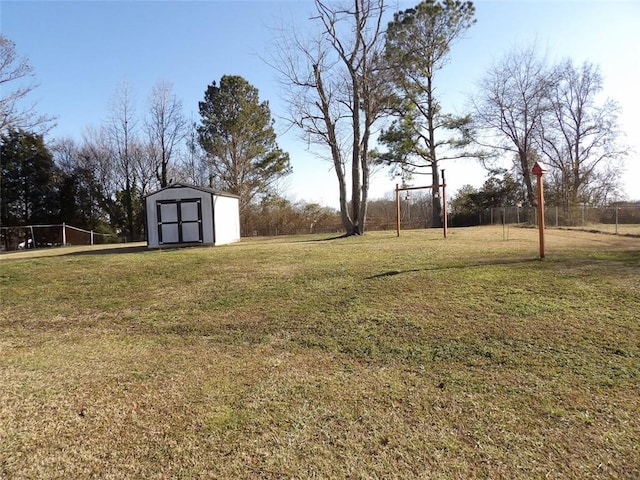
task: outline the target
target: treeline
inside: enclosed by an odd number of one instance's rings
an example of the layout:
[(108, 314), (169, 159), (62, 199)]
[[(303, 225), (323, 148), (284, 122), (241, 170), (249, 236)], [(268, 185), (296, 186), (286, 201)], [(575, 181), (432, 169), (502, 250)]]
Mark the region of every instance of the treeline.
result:
[[(121, 227), (119, 219), (123, 218), (121, 195), (110, 196), (96, 171), (87, 164), (78, 163), (65, 164), (58, 155), (58, 163), (54, 159), (54, 154), (45, 144), (43, 136), (21, 130), (11, 130), (0, 136), (0, 190), (2, 194), (0, 204), (0, 220), (2, 227), (39, 224), (68, 223), (85, 229), (108, 233), (113, 232)], [(83, 159), (91, 153), (87, 150), (78, 150), (73, 152)]]
[[(66, 223), (81, 228), (101, 233), (117, 233), (122, 241), (137, 241), (145, 239), (143, 197), (162, 183), (158, 177), (149, 175), (141, 186), (138, 173), (127, 192), (124, 188), (124, 179), (118, 179), (112, 160), (112, 154), (107, 144), (87, 138), (81, 145), (69, 139), (47, 146), (42, 135), (19, 130), (0, 135), (1, 177), (0, 226), (56, 224)], [(244, 206), (241, 216), (241, 230), (243, 235), (270, 235), (324, 232), (334, 232), (340, 230), (340, 218), (336, 210), (316, 204), (302, 201), (293, 202), (275, 194), (268, 194)], [(189, 177), (188, 165), (177, 163), (166, 171), (176, 179), (198, 183), (198, 178)], [(134, 148), (130, 155), (139, 160), (141, 153)], [(131, 203), (131, 213), (127, 213), (127, 202)]]
[[(146, 112), (138, 115), (132, 86), (121, 83), (110, 102), (106, 118), (101, 125), (86, 128), (80, 141), (70, 138), (59, 138), (46, 143), (43, 134), (7, 125), (0, 135), (0, 226), (7, 226), (65, 222), (81, 228), (118, 234), (125, 242), (145, 239), (143, 201), (145, 196), (174, 182), (183, 182), (215, 188), (237, 195), (240, 199), (242, 234), (262, 231), (261, 218), (255, 214), (274, 193), (274, 187), (280, 178), (290, 173), (289, 156), (278, 147), (268, 102), (259, 100), (257, 89), (239, 76), (223, 76), (218, 85), (215, 81), (206, 89), (203, 102), (199, 102), (200, 120), (197, 124), (186, 120), (181, 103), (176, 97), (169, 82), (159, 80), (148, 97)], [(299, 210), (313, 210), (314, 206), (290, 205), (292, 216), (299, 216)]]
[[(33, 74), (33, 69), (26, 60), (18, 57), (14, 43), (0, 34), (0, 83), (3, 87), (0, 104), (0, 227), (65, 222), (84, 229), (118, 234), (125, 242), (145, 239), (143, 201), (145, 196), (174, 182), (183, 182), (217, 189), (239, 196), (243, 233), (264, 230), (255, 214), (274, 194), (277, 181), (291, 172), (289, 155), (279, 148), (268, 102), (260, 99), (258, 90), (242, 77), (226, 75), (205, 88), (203, 99), (198, 105), (199, 121), (188, 120), (170, 82), (162, 79), (154, 85), (145, 102), (138, 102), (133, 87), (126, 83), (119, 84), (110, 100), (102, 122), (98, 125), (86, 126), (80, 138), (44, 139), (53, 124), (52, 118), (35, 114), (33, 109), (20, 110), (20, 105), (36, 85), (23, 85)], [(303, 216), (302, 223), (318, 221), (311, 212), (316, 206), (289, 205), (290, 217)]]

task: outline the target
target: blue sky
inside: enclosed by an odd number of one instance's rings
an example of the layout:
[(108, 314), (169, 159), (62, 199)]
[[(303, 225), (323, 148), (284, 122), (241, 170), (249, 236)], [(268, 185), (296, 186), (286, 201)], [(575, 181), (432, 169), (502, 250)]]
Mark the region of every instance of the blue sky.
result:
[[(170, 80), (187, 113), (197, 120), (197, 106), (208, 84), (226, 74), (241, 75), (259, 89), (261, 99), (269, 101), (278, 129), (286, 125), (277, 118), (285, 114), (275, 72), (261, 58), (268, 56), (274, 33), (273, 28), (282, 22), (304, 28), (313, 6), (312, 1), (58, 1), (0, 0), (0, 31), (15, 42), (19, 54), (27, 58), (35, 68), (39, 86), (31, 96), (38, 101), (38, 112), (58, 116), (57, 126), (50, 134), (54, 137), (66, 136), (80, 139), (85, 128), (105, 121), (108, 115), (108, 104), (119, 83), (128, 82), (134, 89), (139, 114), (144, 114), (146, 100), (154, 84), (161, 79)], [(628, 142), (636, 151), (627, 159), (623, 185), (628, 198), (640, 199), (640, 95), (637, 86), (640, 75), (640, 0), (582, 1), (480, 1), (476, 2), (477, 23), (453, 49), (450, 63), (440, 72), (439, 91), (446, 109), (462, 114), (469, 94), (486, 69), (513, 46), (537, 42), (553, 60), (571, 57), (576, 64), (588, 60), (600, 66), (604, 77), (605, 95), (618, 101), (624, 110), (620, 120)], [(337, 181), (329, 163), (317, 159), (291, 131), (279, 138), (279, 145), (291, 154), (294, 174), (282, 184), (281, 193), (292, 199), (303, 199), (337, 207)], [(484, 171), (471, 160), (446, 163), (448, 189), (453, 192), (466, 183), (479, 187), (486, 177)], [(375, 175), (371, 197), (380, 197), (391, 193), (395, 181), (382, 172)], [(417, 1), (399, 3), (401, 9), (413, 6)]]

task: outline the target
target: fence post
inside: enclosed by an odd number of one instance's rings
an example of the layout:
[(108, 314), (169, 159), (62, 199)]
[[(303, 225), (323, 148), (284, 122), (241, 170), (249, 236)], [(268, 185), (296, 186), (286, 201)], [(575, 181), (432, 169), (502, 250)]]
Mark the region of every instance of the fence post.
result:
[(66, 246), (66, 225), (63, 221), (62, 228), (62, 246)]
[(503, 235), (503, 240), (506, 240), (505, 236), (506, 216), (506, 208), (504, 205), (502, 208), (502, 217)]
[(618, 216), (619, 212), (619, 208), (617, 205), (615, 208), (615, 233), (617, 236), (618, 232), (618, 221), (619, 217)]
[[(33, 226), (30, 226), (31, 238), (33, 247), (31, 248), (36, 248), (37, 246), (33, 228)], [(28, 248), (28, 244), (25, 244), (25, 248)]]

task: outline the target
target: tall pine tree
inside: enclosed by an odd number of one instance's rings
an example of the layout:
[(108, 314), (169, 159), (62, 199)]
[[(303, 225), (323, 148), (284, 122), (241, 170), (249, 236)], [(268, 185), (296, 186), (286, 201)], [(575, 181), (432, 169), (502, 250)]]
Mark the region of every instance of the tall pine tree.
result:
[(259, 196), (269, 192), (277, 180), (290, 173), (289, 155), (278, 147), (268, 102), (260, 102), (258, 90), (241, 77), (224, 75), (218, 85), (215, 81), (207, 88), (203, 102), (199, 102), (200, 124), (197, 128), (199, 144), (207, 155), (207, 161), (210, 174), (210, 186), (223, 189), (240, 197), (240, 207), (241, 213), (246, 206)]
[[(425, 0), (413, 8), (398, 12), (388, 26), (385, 54), (397, 99), (394, 103), (394, 122), (380, 135), (380, 143), (387, 145), (388, 151), (380, 157), (387, 163), (399, 168), (404, 174), (421, 173), (430, 173), (433, 185), (440, 185), (439, 162), (449, 158), (459, 158), (466, 155), (456, 150), (466, 144), (465, 136), (461, 134), (469, 123), (469, 118), (458, 118), (443, 112), (436, 91), (436, 74), (447, 64), (451, 47), (474, 23), (475, 6), (469, 1), (445, 0), (441, 1)], [(432, 188), (433, 212), (433, 227), (441, 227), (441, 205), (437, 188)]]

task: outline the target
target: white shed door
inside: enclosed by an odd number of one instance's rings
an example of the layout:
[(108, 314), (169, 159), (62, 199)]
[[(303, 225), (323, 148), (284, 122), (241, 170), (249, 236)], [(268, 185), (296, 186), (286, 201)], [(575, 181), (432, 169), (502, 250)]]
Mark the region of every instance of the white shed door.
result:
[(185, 243), (198, 243), (203, 241), (202, 224), (202, 211), (200, 199), (187, 199), (183, 200), (157, 201), (158, 235), (160, 244)]

